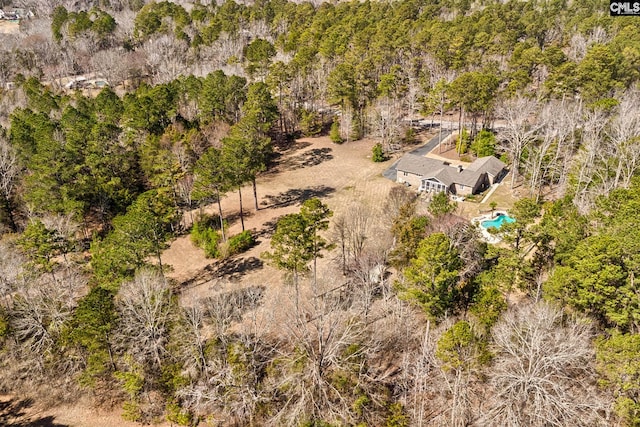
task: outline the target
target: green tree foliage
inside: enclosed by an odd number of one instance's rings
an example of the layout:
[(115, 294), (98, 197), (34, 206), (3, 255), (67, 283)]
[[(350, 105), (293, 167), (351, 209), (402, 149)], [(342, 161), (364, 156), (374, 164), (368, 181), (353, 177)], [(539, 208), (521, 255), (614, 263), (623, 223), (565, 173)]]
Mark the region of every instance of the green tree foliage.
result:
[(407, 416), (401, 403), (395, 403), (390, 406), (389, 411), (390, 413), (387, 418), (385, 424), (386, 427), (408, 427), (410, 424), (410, 420), (408, 416)]
[(615, 89), (624, 87), (624, 75), (621, 68), (623, 62), (619, 55), (609, 47), (605, 45), (594, 45), (588, 51), (585, 57), (580, 63), (576, 69), (576, 79), (581, 93), (587, 101), (593, 101), (599, 98), (606, 97), (606, 94), (611, 95)]
[(456, 151), (460, 154), (467, 154), (471, 140), (471, 136), (467, 130), (463, 128), (456, 139)]
[(499, 230), (499, 234), (503, 237), (504, 240), (511, 244), (516, 251), (522, 250), (522, 244), (530, 243), (534, 243), (536, 236), (534, 229), (534, 221), (540, 216), (540, 205), (533, 199), (529, 198), (525, 198), (517, 201), (509, 212), (516, 221), (510, 223), (504, 222)]
[(205, 256), (209, 258), (226, 258), (244, 252), (254, 245), (255, 241), (252, 233), (248, 230), (242, 232), (229, 238), (226, 242), (221, 241), (221, 235), (218, 231), (220, 226), (209, 218), (205, 217), (194, 223), (190, 234), (192, 242), (197, 246), (202, 247), (205, 252)]
[(481, 288), (476, 294), (470, 310), (477, 320), (479, 324), (484, 327), (486, 332), (489, 332), (491, 328), (500, 318), (507, 308), (507, 303), (504, 296), (497, 287), (488, 285), (490, 286), (482, 286)]
[(247, 71), (250, 76), (257, 75), (263, 75), (267, 70), (270, 64), (271, 59), (275, 56), (276, 52), (275, 48), (269, 41), (259, 38), (257, 38), (247, 45), (244, 50), (244, 56), (248, 62)]
[(194, 221), (190, 234), (191, 240), (194, 245), (201, 247), (204, 251), (207, 258), (217, 258), (220, 254), (219, 248), (218, 246), (221, 239), (221, 234), (211, 226), (210, 227), (209, 221), (204, 220)]
[(303, 202), (299, 213), (307, 225), (308, 230), (312, 244), (312, 254), (315, 263), (315, 259), (322, 256), (320, 252), (331, 247), (331, 245), (322, 237), (318, 233), (318, 232), (327, 230), (329, 226), (329, 220), (333, 215), (333, 213), (328, 206), (324, 204), (317, 198), (312, 198)]
[(579, 214), (577, 207), (572, 202), (571, 197), (564, 198), (544, 205), (544, 214), (540, 224), (540, 255), (546, 257), (539, 260), (542, 262), (548, 262), (550, 257), (559, 264), (563, 264), (565, 257), (569, 255), (572, 249), (575, 248), (580, 241), (587, 237), (588, 229), (588, 218)]
[(48, 272), (52, 271), (54, 267), (54, 257), (61, 253), (62, 245), (61, 239), (54, 230), (48, 230), (41, 220), (36, 219), (28, 224), (24, 231), (18, 240), (18, 245), (36, 267)]
[(451, 100), (467, 113), (471, 114), (473, 123), (472, 130), (472, 137), (475, 137), (475, 124), (480, 115), (486, 116), (492, 108), (495, 100), (500, 81), (494, 73), (473, 71), (462, 74), (451, 83), (449, 87), (449, 96)]
[(640, 401), (638, 397), (640, 390), (640, 334), (615, 334), (608, 338), (599, 340), (596, 345), (597, 370), (602, 377), (602, 383), (614, 391), (616, 398), (616, 412), (630, 426), (640, 424)]
[(373, 162), (383, 162), (386, 160), (381, 143), (378, 143), (373, 146), (372, 151), (372, 158)]
[[(636, 297), (636, 279), (640, 264), (638, 256), (637, 229), (633, 224), (638, 220), (638, 184), (634, 183), (630, 189), (620, 189), (601, 199), (598, 208), (592, 215), (598, 222), (589, 226), (586, 230), (575, 235), (571, 233), (568, 240), (562, 246), (564, 252), (556, 252), (555, 257), (559, 262), (545, 286), (546, 295), (594, 317), (604, 326), (616, 328), (624, 332), (638, 332), (640, 323), (640, 304)], [(586, 225), (585, 219), (574, 219), (580, 224)]]
[(91, 386), (96, 385), (96, 381), (115, 369), (112, 333), (117, 321), (113, 292), (97, 285), (91, 289), (87, 295), (80, 300), (71, 320), (68, 333), (70, 341), (80, 347), (86, 360), (86, 365), (81, 382)]
[(341, 136), (340, 131), (340, 126), (338, 121), (334, 120), (332, 123), (330, 130), (329, 136), (332, 142), (337, 143), (335, 144), (340, 144), (344, 142)]
[(56, 110), (60, 109), (60, 98), (55, 96), (51, 90), (43, 85), (36, 77), (30, 77), (22, 83), (22, 88), (27, 98), (27, 104), (29, 108), (40, 113), (48, 114)]
[[(63, 110), (55, 114), (36, 113), (32, 110), (18, 110), (12, 115), (10, 137), (21, 161), (28, 171), (25, 177), (23, 199), (38, 213), (68, 213), (79, 215), (97, 214), (101, 222), (105, 222), (115, 214), (122, 212), (139, 192), (140, 188), (134, 148), (122, 143), (119, 123), (122, 105), (118, 97), (111, 91), (105, 88), (94, 101), (78, 94), (72, 101), (61, 98), (52, 98), (53, 103), (43, 109), (47, 111), (60, 104)], [(34, 99), (44, 96), (39, 88), (33, 86)], [(34, 104), (49, 104), (48, 100)]]
[(63, 41), (64, 36), (72, 40), (89, 33), (96, 38), (96, 40), (100, 45), (104, 46), (110, 36), (112, 36), (117, 26), (115, 19), (108, 13), (98, 8), (94, 8), (89, 11), (68, 12), (63, 6), (59, 6), (54, 9), (51, 26), (55, 41), (59, 43)]
[(243, 127), (247, 127), (262, 136), (268, 133), (274, 125), (278, 115), (278, 108), (276, 103), (273, 99), (268, 86), (264, 83), (258, 82), (250, 85), (248, 89), (246, 101), (243, 103), (241, 111), (242, 115), (241, 123)]
[(271, 240), (271, 245), (273, 252), (266, 252), (261, 255), (265, 258), (277, 268), (291, 273), (295, 282), (299, 273), (305, 271), (308, 263), (312, 258), (312, 243), (308, 241), (306, 233), (306, 222), (300, 214), (288, 214), (279, 219), (276, 230)]
[(396, 246), (390, 254), (392, 264), (398, 267), (402, 267), (408, 265), (410, 259), (413, 258), (422, 239), (426, 237), (427, 232), (426, 228), (430, 221), (427, 216), (415, 214), (416, 204), (416, 200), (412, 200), (400, 206), (397, 217), (393, 219), (392, 233), (396, 239)]
[(114, 91), (110, 87), (106, 87), (99, 92), (94, 101), (95, 113), (98, 121), (113, 125), (117, 125), (119, 122), (123, 112), (124, 108), (122, 101)]
[(175, 114), (175, 107), (177, 104), (178, 86), (176, 82), (167, 84), (154, 86), (153, 87), (143, 84), (138, 88), (135, 94), (126, 94), (123, 100), (124, 109), (122, 120), (124, 125), (138, 133), (162, 134), (164, 130), (170, 123)]
[(439, 233), (434, 233), (422, 240), (419, 245), (415, 256), (403, 273), (405, 277), (404, 283), (398, 285), (400, 297), (420, 306), (431, 318), (438, 319), (454, 312), (458, 301), (458, 285), (460, 269), (462, 265), (458, 252), (446, 235)]
[(432, 198), (429, 204), (428, 209), (430, 214), (437, 218), (454, 212), (457, 207), (456, 203), (452, 202), (449, 198), (446, 192), (437, 192)]
[(225, 234), (223, 213), (221, 203), (221, 198), (232, 186), (233, 182), (226, 164), (223, 161), (221, 151), (211, 146), (198, 160), (194, 167), (194, 173), (195, 179), (193, 196), (195, 200), (201, 200), (215, 197), (218, 207), (219, 220), (221, 225), (221, 231), (223, 239), (226, 239)]
[[(228, 176), (232, 185), (238, 188), (241, 199), (240, 187), (248, 181), (252, 181), (254, 193), (255, 209), (259, 210), (256, 186), (256, 175), (265, 170), (272, 154), (272, 145), (267, 133), (273, 126), (277, 117), (277, 106), (273, 100), (266, 84), (259, 82), (251, 85), (248, 92), (247, 99), (242, 108), (242, 119), (230, 131), (228, 136), (223, 139), (222, 152), (222, 161), (229, 172)], [(242, 219), (242, 200), (241, 202), (241, 221)]]
[(311, 137), (316, 136), (321, 133), (322, 129), (322, 125), (320, 116), (316, 112), (305, 109), (300, 110), (299, 125), (303, 136)]
[(147, 264), (149, 256), (155, 256), (161, 268), (160, 250), (164, 248), (176, 219), (175, 205), (164, 191), (153, 190), (140, 195), (128, 209), (126, 213), (113, 219), (113, 230), (102, 240), (94, 240), (91, 246), (92, 262), (92, 268), (95, 275), (101, 283), (108, 285), (109, 289), (116, 289), (122, 279), (131, 277), (137, 269)]
[(469, 371), (483, 364), (487, 363), (490, 357), (486, 342), (476, 335), (471, 326), (467, 321), (459, 321), (446, 331), (440, 338), (437, 343), (436, 356), (444, 363), (447, 370), (456, 371)]
[(491, 132), (483, 128), (478, 134), (474, 140), (470, 147), (471, 149), (477, 157), (493, 156), (495, 154), (496, 144), (496, 140), (495, 135)]
[(640, 304), (634, 303), (635, 287), (627, 269), (627, 264), (624, 259), (624, 250), (616, 239), (611, 236), (601, 234), (584, 239), (572, 252), (572, 254), (563, 265), (556, 268), (553, 275), (547, 283), (545, 289), (548, 296), (553, 297), (567, 304), (595, 317), (605, 325), (613, 325), (626, 329), (639, 325), (640, 317)]
[(173, 33), (176, 38), (188, 40), (188, 37), (184, 31), (186, 26), (190, 24), (191, 18), (184, 8), (178, 4), (166, 0), (161, 2), (152, 2), (145, 5), (137, 14), (135, 19), (134, 36), (139, 39), (145, 39), (157, 33), (166, 34)]
[(322, 255), (322, 251), (330, 247), (326, 240), (317, 233), (327, 229), (329, 223), (328, 218), (332, 216), (332, 211), (317, 198), (312, 198), (304, 202), (299, 213), (286, 215), (279, 219), (271, 241), (272, 252), (265, 252), (261, 255), (278, 269), (284, 270), (292, 275), (293, 282), (297, 289), (298, 275), (308, 269), (307, 264), (314, 259), (314, 274), (315, 272), (315, 260)]
[(68, 18), (68, 12), (65, 7), (60, 5), (55, 8), (52, 15), (52, 22), (51, 26), (54, 39), (58, 42), (62, 41), (63, 35), (61, 29), (64, 24)]
[[(478, 156), (494, 155), (496, 143), (489, 131), (474, 132), (491, 124), (495, 99), (517, 96), (562, 99), (567, 108), (578, 98), (586, 113), (615, 118), (620, 109), (611, 102), (617, 91), (636, 86), (640, 72), (640, 32), (632, 18), (610, 18), (595, 2), (413, 2), (339, 2), (318, 4), (266, 0), (249, 4), (200, 2), (187, 11), (175, 2), (130, 0), (120, 6), (136, 11), (132, 40), (115, 40), (120, 33), (106, 1), (95, 2), (105, 10), (55, 9), (52, 14), (51, 33), (65, 55), (19, 42), (0, 61), (0, 80), (15, 83), (18, 89), (2, 89), (10, 126), (6, 134), (21, 166), (11, 199), (19, 245), (33, 271), (28, 274), (0, 251), (0, 289), (4, 308), (0, 314), (1, 364), (12, 382), (40, 388), (33, 379), (52, 371), (68, 379), (80, 372), (81, 384), (102, 388), (119, 379), (128, 398), (125, 414), (132, 419), (152, 422), (149, 406), (166, 407), (174, 422), (191, 422), (185, 410), (207, 406), (239, 424), (259, 425), (275, 413), (283, 424), (311, 423), (411, 425), (420, 410), (412, 406), (422, 396), (401, 395), (403, 405), (389, 403), (406, 384), (371, 385), (362, 376), (366, 352), (379, 346), (337, 345), (328, 366), (324, 358), (326, 332), (371, 333), (347, 307), (342, 318), (325, 323), (326, 312), (295, 324), (308, 329), (302, 346), (299, 326), (290, 341), (258, 343), (234, 326), (234, 338), (224, 332), (231, 320), (216, 318), (213, 302), (189, 334), (178, 334), (190, 322), (173, 323), (173, 298), (161, 276), (154, 282), (163, 288), (145, 301), (114, 291), (146, 263), (156, 263), (175, 222), (178, 191), (206, 204), (245, 184), (264, 171), (272, 154), (271, 139), (277, 132), (315, 134), (321, 127), (327, 103), (341, 106), (340, 122), (331, 125), (330, 139), (360, 138), (371, 131), (371, 106), (394, 105), (400, 115), (435, 114), (459, 108), (461, 121), (474, 123), (463, 142)], [(476, 365), (483, 338), (496, 338), (508, 294), (515, 286), (537, 299), (540, 295), (592, 316), (609, 335), (597, 341), (601, 384), (616, 393), (618, 415), (630, 425), (639, 423), (636, 357), (639, 316), (636, 280), (640, 272), (637, 183), (624, 190), (605, 189), (593, 212), (587, 216), (573, 206), (571, 181), (565, 199), (544, 205), (544, 217), (539, 219), (539, 206), (528, 199), (517, 203), (510, 214), (518, 220), (498, 231), (505, 244), (490, 247), (482, 260), (476, 241), (453, 228), (427, 237), (430, 218), (417, 215), (414, 205), (403, 206), (393, 225), (395, 244), (389, 260), (406, 272), (399, 294), (423, 308), (432, 319), (449, 315), (468, 302), (472, 321), (455, 323), (440, 339), (435, 355), (447, 368), (444, 377), (457, 397), (451, 369), (467, 370)], [(75, 54), (123, 45), (127, 63), (103, 72), (135, 74), (134, 51), (149, 39), (160, 37), (170, 43), (173, 37), (191, 44), (181, 60), (203, 70), (219, 61), (243, 61), (253, 79), (266, 81), (248, 86), (246, 79), (217, 70), (202, 78), (189, 75), (162, 85), (141, 84), (121, 98), (107, 87), (94, 98), (57, 93), (56, 84), (44, 85), (36, 77), (86, 67), (86, 59)], [(329, 248), (322, 238), (330, 212), (320, 201), (280, 219), (268, 260), (296, 277)], [(73, 284), (60, 260), (74, 243), (43, 219), (63, 212), (82, 222), (85, 235), (95, 234), (88, 273), (92, 273), (90, 292), (81, 298), (64, 293)], [(556, 356), (511, 365), (499, 362), (527, 347), (515, 342), (533, 317), (526, 313), (515, 334), (507, 333), (488, 377), (502, 369), (507, 374), (485, 385), (510, 384), (519, 366), (549, 366)], [(608, 151), (633, 155), (633, 136), (625, 146), (610, 145), (614, 129), (603, 123), (595, 161), (603, 166), (592, 180), (606, 182), (618, 165), (631, 166), (634, 159), (609, 159)], [(551, 143), (563, 165), (569, 165), (576, 149), (583, 155), (582, 139), (593, 127), (577, 124), (568, 135)], [(224, 256), (251, 245), (250, 231), (221, 242), (216, 229), (197, 230), (193, 234), (211, 234), (209, 245)], [(289, 418), (291, 395), (325, 399), (318, 406), (299, 404), (300, 412)], [(160, 322), (133, 323), (143, 307), (159, 308)], [(516, 407), (528, 411), (535, 399), (526, 396), (497, 409), (501, 415)], [(570, 319), (560, 316), (545, 334), (557, 331), (558, 342), (567, 341), (563, 329)], [(560, 384), (579, 370), (589, 356), (552, 379)], [(429, 208), (436, 217), (450, 208), (439, 197)], [(284, 370), (282, 359), (270, 359), (273, 350), (280, 354), (292, 351), (291, 364)], [(138, 339), (149, 325), (160, 325), (156, 339)], [(197, 351), (198, 368), (188, 367), (186, 361)], [(211, 397), (212, 402), (190, 400), (195, 395)], [(288, 61), (271, 64), (279, 51)], [(31, 365), (30, 351), (43, 338)], [(24, 221), (25, 211), (43, 220)], [(566, 390), (587, 382), (578, 377)], [(393, 345), (404, 351), (401, 340), (394, 337)], [(209, 340), (209, 321), (217, 331)], [(177, 344), (166, 345), (174, 331)], [(29, 369), (18, 372), (15, 367), (29, 364)]]
[(226, 76), (220, 69), (204, 77), (202, 82), (202, 86), (197, 95), (198, 102), (200, 109), (202, 122), (209, 122), (217, 120), (223, 120), (229, 123), (234, 123), (238, 121), (240, 116), (240, 109), (246, 99), (247, 94), (246, 79), (236, 76)]
[(236, 235), (231, 236), (227, 242), (225, 247), (223, 247), (222, 252), (223, 257), (227, 257), (235, 255), (244, 252), (250, 248), (255, 244), (255, 240), (252, 233), (248, 229)]

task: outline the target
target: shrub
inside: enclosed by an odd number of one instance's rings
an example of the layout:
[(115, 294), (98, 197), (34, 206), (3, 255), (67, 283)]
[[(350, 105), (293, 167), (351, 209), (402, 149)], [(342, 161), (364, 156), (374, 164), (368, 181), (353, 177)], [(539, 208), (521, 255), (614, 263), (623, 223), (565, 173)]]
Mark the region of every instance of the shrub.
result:
[(229, 241), (230, 249), (232, 254), (235, 254), (243, 252), (249, 249), (255, 242), (254, 238), (250, 231), (246, 230), (241, 233), (230, 238)]
[(127, 421), (138, 422), (142, 420), (142, 411), (139, 404), (132, 400), (128, 400), (123, 403), (122, 412), (122, 418)]
[(225, 258), (237, 254), (244, 252), (250, 248), (255, 242), (254, 238), (250, 231), (246, 230), (238, 234), (229, 238), (228, 241), (219, 245), (219, 257)]
[(382, 162), (386, 160), (381, 143), (378, 143), (373, 146), (372, 153), (372, 160), (375, 162)]
[(218, 247), (221, 237), (220, 233), (209, 225), (205, 219), (200, 221), (196, 221), (193, 226), (190, 234), (192, 242), (197, 246), (205, 250), (205, 256), (208, 258), (217, 258), (220, 254)]
[(189, 426), (194, 425), (194, 419), (193, 414), (186, 410), (180, 407), (180, 405), (176, 403), (168, 403), (166, 407), (167, 420), (171, 422), (171, 423), (175, 423), (181, 426)]
[(339, 121), (334, 120), (331, 126), (329, 136), (331, 141), (335, 143), (340, 144), (344, 141), (343, 140), (340, 134), (340, 126), (338, 122)]

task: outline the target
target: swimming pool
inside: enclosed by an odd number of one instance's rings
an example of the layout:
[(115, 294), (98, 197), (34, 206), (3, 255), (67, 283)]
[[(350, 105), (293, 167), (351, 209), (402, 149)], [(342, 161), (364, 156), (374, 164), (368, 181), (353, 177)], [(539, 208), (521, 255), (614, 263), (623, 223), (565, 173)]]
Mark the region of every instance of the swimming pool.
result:
[(515, 222), (515, 219), (506, 214), (502, 213), (498, 213), (494, 219), (482, 221), (480, 224), (483, 228), (488, 229), (492, 227), (498, 229), (505, 223), (511, 223)]

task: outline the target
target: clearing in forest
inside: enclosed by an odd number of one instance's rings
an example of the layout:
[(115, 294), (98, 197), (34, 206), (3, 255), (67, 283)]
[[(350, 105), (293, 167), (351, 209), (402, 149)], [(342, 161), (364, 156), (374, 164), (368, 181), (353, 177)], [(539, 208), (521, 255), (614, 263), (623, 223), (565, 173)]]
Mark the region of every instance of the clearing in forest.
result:
[[(222, 262), (205, 258), (203, 250), (191, 244), (189, 234), (176, 238), (162, 256), (163, 263), (171, 266), (172, 270), (168, 275), (179, 283), (185, 296), (202, 297), (217, 289), (217, 285), (222, 282), (242, 282), (248, 284), (261, 284), (268, 288), (279, 285), (282, 281), (282, 273), (264, 264), (260, 257), (261, 253), (270, 249), (269, 238), (279, 217), (289, 213), (298, 212), (302, 201), (312, 197), (318, 197), (334, 211), (334, 217), (344, 213), (356, 203), (377, 208), (383, 202), (394, 183), (382, 177), (381, 172), (387, 168), (390, 162), (374, 163), (371, 159), (371, 149), (375, 142), (367, 139), (340, 145), (332, 143), (327, 137), (314, 138), (299, 139), (291, 149), (281, 155), (273, 168), (258, 177), (257, 187), (259, 210), (255, 210), (251, 185), (242, 188), (246, 229), (254, 230), (258, 237), (258, 244), (247, 252)], [(230, 234), (240, 233), (238, 191), (228, 193), (222, 202), (224, 217), (230, 220)], [(213, 205), (203, 209), (206, 213), (215, 214), (217, 208)]]

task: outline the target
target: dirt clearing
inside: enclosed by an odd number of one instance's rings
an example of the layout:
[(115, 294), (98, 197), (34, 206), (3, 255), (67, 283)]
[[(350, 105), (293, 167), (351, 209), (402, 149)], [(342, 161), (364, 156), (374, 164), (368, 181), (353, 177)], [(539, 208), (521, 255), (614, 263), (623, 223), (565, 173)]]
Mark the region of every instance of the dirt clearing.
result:
[[(178, 237), (162, 255), (163, 263), (172, 266), (173, 270), (168, 275), (181, 284), (184, 296), (202, 297), (217, 289), (220, 282), (242, 282), (248, 284), (258, 283), (268, 287), (280, 285), (282, 273), (264, 264), (260, 257), (261, 253), (270, 249), (268, 239), (273, 231), (278, 218), (286, 214), (299, 211), (300, 204), (308, 198), (318, 197), (334, 211), (334, 217), (344, 213), (355, 203), (377, 208), (385, 199), (391, 187), (397, 185), (380, 175), (392, 162), (374, 163), (371, 159), (371, 149), (374, 143), (370, 140), (352, 142), (341, 145), (334, 144), (326, 137), (299, 140), (294, 147), (278, 159), (276, 166), (258, 179), (257, 187), (259, 210), (255, 210), (251, 185), (242, 189), (245, 214), (245, 228), (254, 230), (258, 236), (258, 244), (240, 257), (222, 262), (205, 258), (203, 250), (194, 246), (187, 235)], [(240, 232), (238, 193), (227, 194), (222, 203), (225, 218), (232, 218), (229, 231), (232, 235)], [(217, 211), (215, 206), (210, 206), (204, 211), (213, 215)]]

